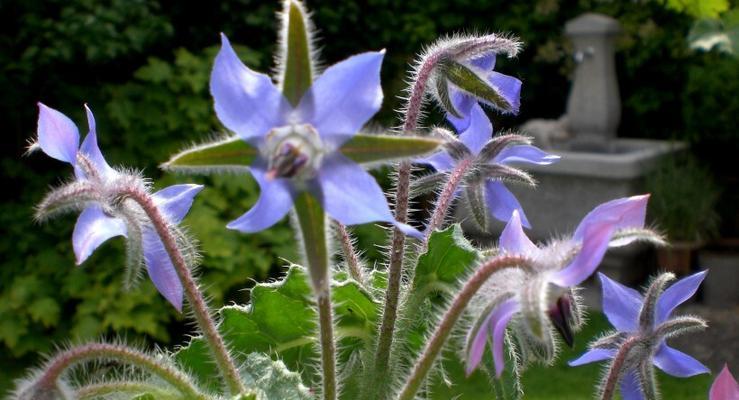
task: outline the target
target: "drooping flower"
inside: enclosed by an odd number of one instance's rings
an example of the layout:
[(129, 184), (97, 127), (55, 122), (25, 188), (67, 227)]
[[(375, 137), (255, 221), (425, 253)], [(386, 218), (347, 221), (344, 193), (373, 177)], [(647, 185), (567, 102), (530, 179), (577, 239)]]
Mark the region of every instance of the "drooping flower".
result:
[(371, 222), (387, 222), (395, 225), (406, 233), (420, 237), (420, 233), (409, 226), (395, 221), (380, 187), (371, 175), (338, 151), (379, 109), (383, 98), (379, 74), (384, 52), (368, 52), (353, 56), (328, 68), (315, 81), (296, 106), (291, 105), (268, 76), (251, 70), (240, 61), (224, 34), (221, 49), (215, 60), (210, 85), (218, 117), (225, 126), (258, 150), (259, 154), (250, 168), (251, 173), (261, 188), (260, 198), (253, 208), (236, 220), (228, 224), (229, 228), (247, 232), (256, 232), (270, 227), (286, 215), (299, 194), (306, 191), (316, 198), (331, 217), (345, 225), (361, 224)]
[(499, 377), (504, 368), (504, 333), (509, 325), (519, 346), (534, 358), (541, 358), (548, 361), (553, 357), (555, 344), (552, 333), (555, 328), (568, 344), (572, 344), (572, 330), (579, 328), (582, 315), (573, 288), (589, 277), (598, 266), (609, 246), (623, 246), (635, 240), (648, 238), (655, 235), (643, 230), (648, 194), (614, 200), (600, 205), (590, 212), (581, 222), (570, 239), (555, 241), (543, 247), (536, 246), (524, 233), (520, 216), (516, 209), (501, 235), (499, 245), (502, 254), (526, 256), (530, 263), (519, 268), (502, 270), (491, 277), (488, 284), (480, 290), (479, 301), (483, 310), (478, 321), (469, 332), (467, 344), (467, 374), (471, 373), (481, 362), (488, 338), (491, 337), (496, 373)]
[(722, 370), (712, 385), (709, 394), (709, 400), (734, 400), (739, 399), (739, 385), (729, 370), (727, 365), (725, 364)]
[[(118, 195), (122, 187), (128, 187), (133, 184), (145, 186), (140, 177), (111, 168), (104, 158), (97, 144), (95, 120), (91, 110), (85, 106), (88, 121), (89, 131), (83, 142), (79, 146), (79, 131), (73, 121), (60, 112), (39, 103), (38, 135), (37, 146), (50, 157), (72, 164), (77, 179), (49, 193), (39, 206), (38, 214), (41, 219), (60, 212), (76, 209), (82, 209), (74, 229), (72, 239), (77, 266), (81, 264), (103, 243), (109, 239), (118, 236), (126, 236), (129, 249), (129, 256), (136, 259), (128, 261), (133, 265), (138, 264), (143, 260), (150, 278), (160, 293), (176, 308), (181, 311), (183, 299), (182, 285), (161, 240), (141, 209), (131, 201), (119, 201)], [(151, 195), (153, 200), (171, 225), (179, 224), (191, 207), (194, 197), (204, 187), (192, 184), (181, 184), (167, 187)]]
[(599, 273), (603, 292), (603, 312), (616, 330), (590, 344), (590, 350), (577, 359), (570, 362), (571, 367), (594, 362), (619, 358), (621, 363), (612, 363), (612, 368), (616, 368), (614, 378), (619, 377), (622, 397), (627, 400), (645, 399), (645, 393), (650, 393), (646, 397), (654, 398), (657, 393), (653, 370), (653, 365), (668, 374), (678, 377), (687, 377), (710, 372), (704, 365), (690, 356), (667, 345), (664, 340), (687, 332), (704, 329), (707, 325), (702, 319), (692, 316), (671, 316), (675, 308), (693, 296), (704, 279), (707, 272), (703, 271), (684, 278), (665, 288), (674, 277), (672, 273), (665, 273), (655, 278), (643, 296), (635, 290), (624, 286)]
[(447, 148), (417, 162), (431, 165), (438, 172), (421, 179), (431, 182), (442, 180), (445, 173), (454, 169), (462, 160), (470, 158), (474, 160), (464, 180), (464, 189), (459, 192), (463, 199), (462, 203), (467, 205), (480, 228), (487, 229), (488, 214), (501, 221), (509, 222), (514, 210), (518, 211), (524, 226), (531, 227), (520, 204), (513, 194), (505, 186), (505, 181), (516, 181), (534, 185), (534, 181), (528, 174), (512, 166), (518, 163), (549, 165), (559, 160), (559, 156), (549, 154), (530, 144), (530, 138), (524, 136), (511, 134), (492, 137), (493, 131), (492, 124), (479, 104), (470, 104), (470, 122), (464, 130), (450, 115), (448, 120), (454, 124), (460, 134), (458, 143), (452, 138)]

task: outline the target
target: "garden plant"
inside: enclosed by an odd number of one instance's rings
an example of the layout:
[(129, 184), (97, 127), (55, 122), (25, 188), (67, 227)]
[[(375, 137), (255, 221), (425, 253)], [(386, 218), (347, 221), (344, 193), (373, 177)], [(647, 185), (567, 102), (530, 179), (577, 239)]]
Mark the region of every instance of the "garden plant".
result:
[[(123, 341), (76, 343), (62, 349), (16, 384), (13, 399), (85, 399), (108, 398), (165, 399), (409, 399), (433, 397), (430, 380), (441, 379), (464, 388), (466, 376), (448, 376), (441, 361), (450, 356), (463, 362), (467, 376), (478, 370), (486, 374), (497, 398), (521, 398), (526, 392), (519, 379), (530, 363), (552, 363), (562, 345), (571, 345), (586, 316), (577, 286), (593, 275), (609, 247), (624, 246), (636, 241), (665, 245), (662, 235), (644, 226), (649, 195), (615, 199), (597, 206), (581, 220), (574, 233), (540, 244), (532, 243), (523, 229), (530, 226), (524, 210), (506, 185), (537, 185), (534, 177), (518, 167), (525, 164), (550, 165), (560, 158), (533, 146), (530, 138), (514, 133), (495, 133), (486, 111), (517, 114), (522, 81), (494, 71), (497, 56), (515, 57), (522, 44), (511, 35), (474, 34), (446, 37), (427, 47), (412, 67), (398, 127), (384, 130), (365, 126), (383, 103), (380, 74), (385, 51), (362, 52), (328, 67), (321, 64), (308, 11), (298, 0), (286, 0), (280, 16), (279, 47), (273, 77), (251, 70), (240, 59), (223, 33), (209, 83), (216, 113), (229, 133), (186, 149), (161, 165), (164, 170), (180, 174), (225, 174), (232, 180), (249, 173), (259, 185), (259, 198), (252, 208), (224, 227), (250, 234), (267, 229), (290, 214), (301, 256), (287, 261), (285, 276), (274, 282), (260, 283), (251, 289), (249, 303), (212, 308), (197, 279), (198, 243), (181, 223), (203, 186), (179, 183), (154, 192), (150, 181), (135, 169), (110, 167), (99, 148), (94, 113), (86, 106), (88, 132), (82, 141), (78, 126), (61, 112), (39, 102), (38, 133), (29, 148), (73, 166), (71, 180), (50, 191), (36, 207), (36, 218), (42, 222), (63, 213), (80, 212), (72, 237), (77, 264), (81, 264), (105, 241), (122, 235), (126, 244), (125, 286), (147, 275), (167, 302), (194, 321), (194, 336), (175, 349), (142, 350)], [(666, 338), (707, 328), (704, 319), (673, 315), (675, 308), (695, 294), (706, 273), (701, 272), (674, 282), (671, 273), (656, 276), (643, 295), (601, 275), (604, 312), (616, 331), (603, 334), (572, 366), (598, 361), (607, 362), (602, 382), (588, 382), (597, 397), (611, 400), (619, 390), (624, 399), (659, 399), (654, 367), (681, 378), (709, 372), (700, 362), (664, 343)], [(391, 236), (383, 265), (372, 267), (364, 259), (348, 226), (380, 222)], [(459, 224), (452, 220), (454, 204), (465, 210), (480, 230), (488, 230), (495, 219), (506, 225), (496, 246), (482, 248), (465, 239)], [(387, 196), (367, 168), (385, 165), (395, 169), (393, 191)], [(435, 106), (444, 111), (448, 124), (424, 127), (424, 111)], [(428, 218), (412, 209), (414, 198), (433, 196)], [(731, 393), (733, 381), (728, 372), (714, 392)]]

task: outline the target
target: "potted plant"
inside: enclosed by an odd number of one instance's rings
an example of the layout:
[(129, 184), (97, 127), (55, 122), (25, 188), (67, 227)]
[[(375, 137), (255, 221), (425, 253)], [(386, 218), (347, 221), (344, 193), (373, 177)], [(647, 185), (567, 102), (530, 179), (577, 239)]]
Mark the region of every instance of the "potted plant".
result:
[(652, 194), (649, 213), (659, 228), (665, 232), (671, 245), (658, 250), (658, 261), (660, 268), (681, 275), (689, 274), (697, 250), (718, 233), (719, 216), (715, 209), (720, 190), (708, 169), (700, 165), (695, 157), (688, 153), (665, 158), (646, 179), (646, 191)]

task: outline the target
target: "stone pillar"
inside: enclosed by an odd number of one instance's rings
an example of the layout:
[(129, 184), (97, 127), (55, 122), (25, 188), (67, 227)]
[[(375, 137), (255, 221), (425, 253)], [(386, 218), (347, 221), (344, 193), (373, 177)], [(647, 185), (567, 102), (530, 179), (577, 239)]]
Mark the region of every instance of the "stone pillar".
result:
[(567, 113), (569, 128), (577, 143), (594, 145), (605, 144), (611, 139), (615, 138), (620, 119), (621, 105), (615, 68), (614, 45), (615, 37), (620, 31), (620, 24), (614, 19), (604, 15), (593, 13), (586, 13), (566, 23), (565, 33), (573, 42), (575, 51), (574, 56), (577, 64), (573, 82), (567, 105)]

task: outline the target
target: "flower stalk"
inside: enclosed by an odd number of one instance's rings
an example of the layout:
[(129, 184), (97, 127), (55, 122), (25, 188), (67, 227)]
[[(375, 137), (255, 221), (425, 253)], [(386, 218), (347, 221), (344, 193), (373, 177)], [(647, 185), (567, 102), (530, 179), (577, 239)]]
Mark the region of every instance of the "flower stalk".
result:
[(399, 400), (412, 400), (423, 382), (452, 331), (454, 326), (473, 297), (492, 274), (503, 269), (517, 267), (530, 264), (527, 258), (520, 256), (501, 256), (490, 260), (482, 264), (466, 283), (454, 299), (442, 318), (440, 322), (414, 366), (412, 371), (398, 397)]
[(182, 283), (185, 295), (191, 305), (196, 320), (213, 354), (219, 371), (224, 378), (227, 387), (232, 394), (247, 393), (246, 388), (240, 379), (240, 375), (212, 316), (205, 300), (191, 272), (183, 255), (179, 249), (176, 238), (169, 225), (149, 194), (135, 186), (124, 190), (119, 194), (124, 198), (129, 198), (137, 203), (147, 215), (164, 245), (166, 251), (171, 260)]

